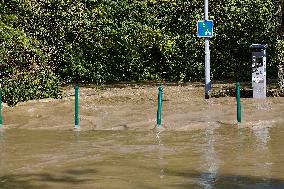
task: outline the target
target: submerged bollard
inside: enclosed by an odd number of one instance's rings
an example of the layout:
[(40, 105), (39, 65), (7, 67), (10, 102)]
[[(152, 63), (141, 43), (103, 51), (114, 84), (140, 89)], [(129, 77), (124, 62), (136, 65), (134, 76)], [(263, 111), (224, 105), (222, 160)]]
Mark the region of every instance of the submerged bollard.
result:
[(2, 89), (0, 84), (0, 128), (2, 128), (2, 123), (3, 125), (2, 121), (3, 123), (2, 116)]
[(79, 125), (79, 114), (78, 116), (79, 110), (79, 106), (78, 108), (79, 104), (78, 106), (79, 102), (79, 98), (78, 95), (79, 94), (78, 90), (79, 92), (79, 87), (77, 83), (76, 83), (74, 87), (75, 91), (75, 127), (73, 128), (78, 129)]
[(241, 110), (241, 103), (240, 96), (241, 98), (240, 91), (240, 84), (238, 81), (236, 84), (236, 93), (237, 107), (237, 119), (238, 123), (241, 123), (241, 117), (242, 119)]
[(157, 127), (160, 128), (161, 124), (162, 114), (161, 116), (162, 112), (162, 101), (163, 89), (161, 85), (158, 89), (159, 90), (158, 97), (158, 103), (157, 118)]

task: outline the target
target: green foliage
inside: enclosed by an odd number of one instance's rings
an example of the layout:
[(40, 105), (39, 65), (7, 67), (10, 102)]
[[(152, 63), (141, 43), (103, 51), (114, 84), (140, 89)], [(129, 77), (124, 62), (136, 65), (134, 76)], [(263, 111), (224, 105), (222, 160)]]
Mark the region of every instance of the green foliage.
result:
[[(59, 83), (67, 84), (75, 81), (100, 83), (109, 81), (152, 80), (165, 79), (179, 81), (201, 81), (204, 77), (204, 40), (196, 37), (196, 23), (198, 19), (203, 19), (203, 2), (195, 0), (188, 1), (180, 0), (73, 0), (2, 0), (0, 4), (0, 58), (2, 75), (4, 79), (5, 101), (12, 105), (24, 100), (47, 97), (59, 97)], [(268, 76), (273, 77), (277, 76), (276, 25), (274, 1), (270, 0), (229, 0), (225, 2), (220, 0), (209, 1), (210, 9), (210, 15), (214, 16), (215, 35), (211, 40), (211, 65), (213, 79), (231, 79), (250, 80), (251, 62), (251, 55), (249, 49), (250, 43), (265, 43), (269, 45)], [(31, 92), (18, 92), (26, 90)], [(33, 80), (39, 81), (34, 84)], [(42, 73), (46, 73), (45, 77)]]
[(7, 103), (10, 106), (15, 106), (18, 102), (22, 102), (35, 99), (50, 98), (61, 98), (60, 83), (57, 77), (49, 70), (45, 70), (38, 73), (33, 73), (23, 72), (15, 78), (11, 79), (4, 79), (3, 84), (3, 101)]
[(214, 1), (212, 14), (214, 15), (215, 19), (216, 35), (213, 39), (212, 50), (213, 71), (214, 77), (219, 78), (223, 76), (230, 76), (226, 74), (234, 73), (236, 79), (248, 80), (251, 75), (251, 64), (250, 60), (251, 55), (248, 47), (253, 43), (269, 44), (268, 69), (268, 77), (275, 77), (277, 72), (275, 70), (277, 63), (272, 61), (275, 56), (276, 30), (276, 21), (274, 15), (274, 1), (270, 1), (260, 0), (256, 1), (244, 0), (232, 0), (225, 3), (222, 1)]
[(50, 97), (55, 98), (60, 97), (59, 85), (60, 86), (59, 78), (50, 70), (50, 66), (47, 58), (48, 56), (41, 47), (41, 42), (34, 37), (25, 32), (18, 22), (21, 18), (20, 15), (13, 14), (7, 10), (8, 6), (15, 8), (19, 5), (13, 5), (14, 1), (9, 1), (6, 6), (2, 4), (0, 6), (4, 14), (1, 14), (0, 29), (0, 40), (1, 46), (0, 46), (1, 80), (3, 91), (3, 101), (10, 105), (14, 105), (19, 102), (33, 99), (37, 99)]

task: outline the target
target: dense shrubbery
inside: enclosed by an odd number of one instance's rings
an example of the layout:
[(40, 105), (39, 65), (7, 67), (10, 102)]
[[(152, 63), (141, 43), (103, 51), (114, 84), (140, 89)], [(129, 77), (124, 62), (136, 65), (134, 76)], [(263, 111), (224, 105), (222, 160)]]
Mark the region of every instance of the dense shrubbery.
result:
[(12, 106), (19, 102), (35, 99), (50, 98), (60, 98), (61, 96), (61, 92), (59, 88), (59, 81), (58, 77), (55, 76), (54, 73), (49, 70), (43, 70), (42, 72), (36, 73), (30, 73), (26, 72), (22, 73), (19, 75), (14, 79), (4, 80), (3, 93), (4, 99), (3, 99), (8, 105)]
[[(74, 81), (102, 83), (108, 81), (151, 80), (162, 79), (181, 81), (203, 80), (204, 75), (204, 40), (196, 37), (196, 21), (203, 18), (203, 2), (195, 0), (188, 1), (182, 0), (78, 0), (28, 0), (24, 1), (16, 0), (2, 0), (0, 4), (0, 52), (1, 70), (3, 74), (4, 96), (5, 101), (12, 105), (20, 101), (38, 98), (60, 96), (58, 87), (63, 83), (69, 83)], [(267, 43), (269, 47), (269, 56), (268, 77), (277, 77), (277, 65), (275, 48), (276, 40), (276, 23), (273, 0), (260, 0), (256, 1), (244, 0), (231, 0), (227, 2), (220, 0), (210, 1), (210, 15), (214, 15), (215, 31), (215, 36), (211, 41), (211, 63), (213, 80), (226, 78), (246, 80), (250, 79), (250, 59), (249, 44), (254, 43)]]

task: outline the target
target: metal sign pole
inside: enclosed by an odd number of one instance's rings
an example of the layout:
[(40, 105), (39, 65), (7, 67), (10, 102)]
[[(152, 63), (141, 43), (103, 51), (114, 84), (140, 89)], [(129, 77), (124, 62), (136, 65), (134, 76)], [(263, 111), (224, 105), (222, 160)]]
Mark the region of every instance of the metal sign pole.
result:
[[(205, 40), (205, 99), (208, 99), (209, 97), (209, 92), (211, 89), (210, 71), (210, 52), (209, 45), (210, 47), (209, 41), (209, 37), (206, 37)], [(205, 4), (204, 11), (205, 21), (209, 20), (208, 19), (208, 0), (205, 0), (204, 3)]]

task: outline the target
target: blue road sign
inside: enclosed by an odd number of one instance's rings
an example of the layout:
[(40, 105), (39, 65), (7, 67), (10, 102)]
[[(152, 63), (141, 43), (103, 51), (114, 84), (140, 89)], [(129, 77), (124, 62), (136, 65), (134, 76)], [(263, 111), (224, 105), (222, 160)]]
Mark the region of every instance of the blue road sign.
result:
[(213, 37), (213, 21), (211, 20), (199, 20), (197, 26), (197, 36), (200, 37)]

